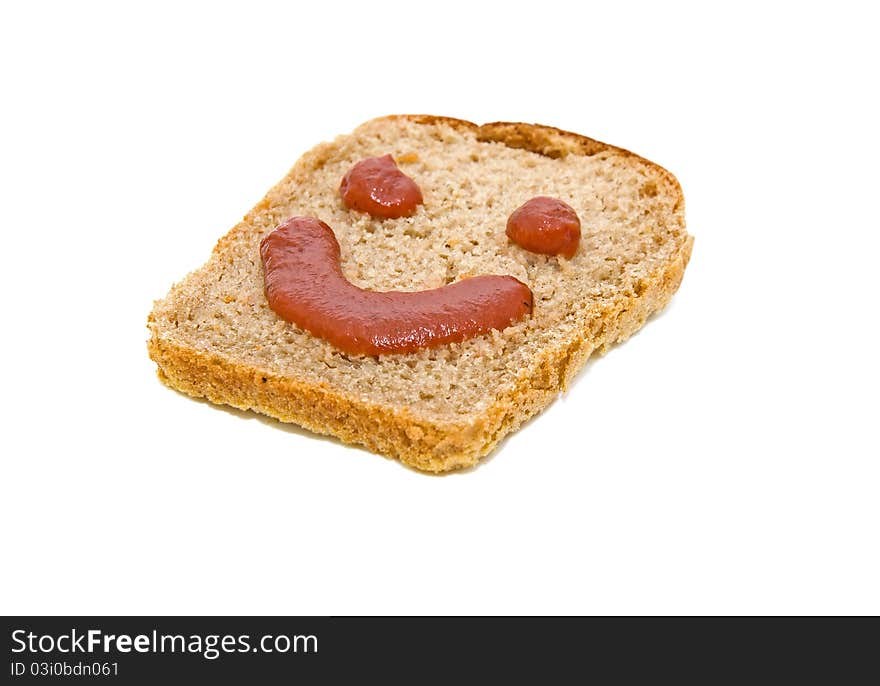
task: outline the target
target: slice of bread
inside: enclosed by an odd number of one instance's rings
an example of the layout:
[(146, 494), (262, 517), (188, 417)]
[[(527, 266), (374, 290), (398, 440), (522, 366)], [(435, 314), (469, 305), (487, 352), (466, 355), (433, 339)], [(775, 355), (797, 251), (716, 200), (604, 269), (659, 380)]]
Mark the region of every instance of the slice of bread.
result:
[[(513, 123), (477, 124), (443, 117), (406, 115), (376, 119), (305, 154), (282, 181), (217, 244), (208, 263), (176, 285), (149, 315), (149, 352), (164, 383), (189, 395), (265, 414), (397, 459), (420, 470), (439, 472), (473, 465), (505, 436), (551, 403), (591, 355), (629, 337), (669, 301), (681, 281), (693, 244), (685, 229), (683, 196), (677, 180), (666, 170), (625, 150), (551, 127)], [(278, 317), (267, 305), (258, 246), (263, 236), (293, 215), (315, 216), (331, 226), (340, 244), (344, 274), (356, 285), (371, 290), (424, 290), (480, 274), (512, 275), (529, 286), (535, 295), (533, 315), (503, 331), (410, 354), (359, 356), (344, 354), (325, 341)], [(421, 188), (425, 200), (412, 217), (381, 220), (344, 208), (337, 189), (344, 174), (360, 159), (389, 153)], [(504, 231), (510, 212), (537, 195), (557, 197), (575, 209), (582, 223), (581, 245), (571, 260), (529, 252), (510, 242)]]

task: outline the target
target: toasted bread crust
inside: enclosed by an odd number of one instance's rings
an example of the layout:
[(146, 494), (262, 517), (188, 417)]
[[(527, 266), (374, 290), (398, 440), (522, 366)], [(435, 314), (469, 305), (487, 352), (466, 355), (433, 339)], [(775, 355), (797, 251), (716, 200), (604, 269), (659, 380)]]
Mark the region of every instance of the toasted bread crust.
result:
[[(636, 332), (651, 314), (664, 308), (678, 288), (691, 253), (693, 238), (688, 235), (676, 256), (647, 277), (639, 291), (591, 317), (575, 341), (545, 349), (533, 373), (521, 376), (509, 391), (498, 397), (474, 424), (443, 424), (417, 417), (406, 408), (391, 408), (348, 396), (326, 386), (272, 374), (213, 353), (199, 351), (160, 337), (158, 319), (151, 313), (148, 324), (152, 334), (147, 346), (151, 357), (158, 365), (158, 375), (165, 384), (189, 395), (247, 410), (254, 410), (286, 422), (295, 423), (317, 433), (335, 436), (345, 442), (360, 445), (423, 471), (441, 472), (474, 465), (492, 450), (502, 438), (549, 405), (567, 385), (594, 351), (602, 352)], [(591, 155), (604, 150), (613, 150), (637, 157), (631, 152), (576, 134), (545, 126), (502, 122), (479, 126), (467, 121), (429, 115), (391, 115), (421, 124), (439, 123), (476, 132), (478, 140), (495, 141), (555, 158), (571, 154)], [(677, 209), (683, 209), (683, 196), (676, 178), (660, 166), (644, 160), (668, 181)], [(265, 197), (254, 210), (268, 203)]]

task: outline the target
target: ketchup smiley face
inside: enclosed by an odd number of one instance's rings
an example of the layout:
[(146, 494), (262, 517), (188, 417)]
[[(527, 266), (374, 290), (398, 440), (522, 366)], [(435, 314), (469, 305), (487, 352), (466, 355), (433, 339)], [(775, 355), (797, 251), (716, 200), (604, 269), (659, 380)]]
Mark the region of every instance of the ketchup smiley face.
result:
[(341, 351), (354, 354), (407, 353), (484, 334), (493, 329), (501, 330), (521, 319), (532, 310), (532, 293), (526, 285), (511, 276), (486, 275), (469, 278), (440, 288), (417, 292), (376, 292), (358, 288), (346, 279), (340, 265), (340, 247), (328, 224), (312, 217), (294, 217), (280, 225), (263, 239), (260, 245), (267, 298), (271, 309), (283, 318), (328, 341)]
[(347, 208), (368, 213), (376, 218), (396, 218), (410, 216), (415, 213), (418, 205), (424, 203), (420, 187), (399, 169), (390, 154), (379, 157), (366, 158), (353, 166), (343, 178), (339, 189), (343, 202)]
[(580, 221), (574, 209), (559, 199), (542, 196), (538, 196), (525, 203), (511, 214), (507, 223), (506, 233), (509, 238), (523, 248), (532, 252), (550, 255), (561, 255), (570, 259), (577, 250), (581, 233), (580, 228)]

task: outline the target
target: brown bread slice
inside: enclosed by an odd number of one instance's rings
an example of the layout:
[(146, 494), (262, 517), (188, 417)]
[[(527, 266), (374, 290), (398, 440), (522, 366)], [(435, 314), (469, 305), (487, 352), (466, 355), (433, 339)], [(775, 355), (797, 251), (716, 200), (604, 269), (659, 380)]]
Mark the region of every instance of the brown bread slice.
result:
[[(442, 117), (405, 115), (376, 119), (305, 154), (287, 175), (217, 244), (209, 261), (172, 288), (149, 315), (149, 352), (164, 383), (191, 396), (254, 411), (368, 448), (422, 470), (437, 472), (473, 465), (510, 432), (547, 406), (592, 355), (630, 336), (667, 303), (680, 284), (694, 242), (685, 229), (683, 196), (677, 180), (666, 170), (627, 151), (579, 135), (544, 126), (510, 123), (476, 124)], [(509, 274), (529, 285), (534, 294), (534, 315), (501, 332), (412, 354), (373, 357), (347, 355), (274, 314), (266, 302), (258, 245), (263, 236), (292, 215), (313, 215), (331, 225), (341, 245), (343, 272), (355, 285), (375, 290), (423, 290), (478, 274)], [(391, 152), (402, 170), (420, 184), (425, 202), (413, 217), (381, 220), (345, 209), (337, 191), (342, 176), (358, 160)], [(561, 198), (576, 210), (583, 224), (580, 246), (572, 260), (533, 254), (509, 242), (504, 230), (511, 211), (537, 194)]]

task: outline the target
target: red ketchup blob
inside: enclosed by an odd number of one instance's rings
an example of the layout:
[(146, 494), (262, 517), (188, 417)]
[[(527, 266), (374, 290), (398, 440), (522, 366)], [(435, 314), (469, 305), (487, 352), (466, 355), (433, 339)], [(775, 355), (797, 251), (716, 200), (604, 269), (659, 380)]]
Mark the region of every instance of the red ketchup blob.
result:
[(271, 309), (283, 318), (328, 341), (343, 352), (357, 354), (409, 353), (424, 348), (462, 340), (509, 326), (532, 311), (532, 294), (528, 286), (511, 276), (486, 275), (470, 278), (435, 289), (418, 292), (380, 292), (364, 290), (350, 283), (343, 274), (340, 264), (340, 247), (331, 228), (320, 220), (310, 217), (294, 217), (280, 225), (261, 241), (260, 250), (264, 271), (266, 295)]
[(347, 208), (368, 213), (376, 218), (395, 218), (411, 216), (415, 212), (418, 205), (423, 203), (422, 193), (418, 185), (409, 177), (400, 171), (390, 154), (379, 157), (367, 158), (357, 163), (345, 175), (340, 186), (340, 192), (343, 202)]
[(528, 201), (513, 212), (508, 219), (506, 233), (510, 239), (525, 249), (537, 253), (552, 255), (561, 255), (570, 259), (576, 252), (580, 237), (580, 220), (572, 207), (558, 199), (542, 196), (538, 196)]

